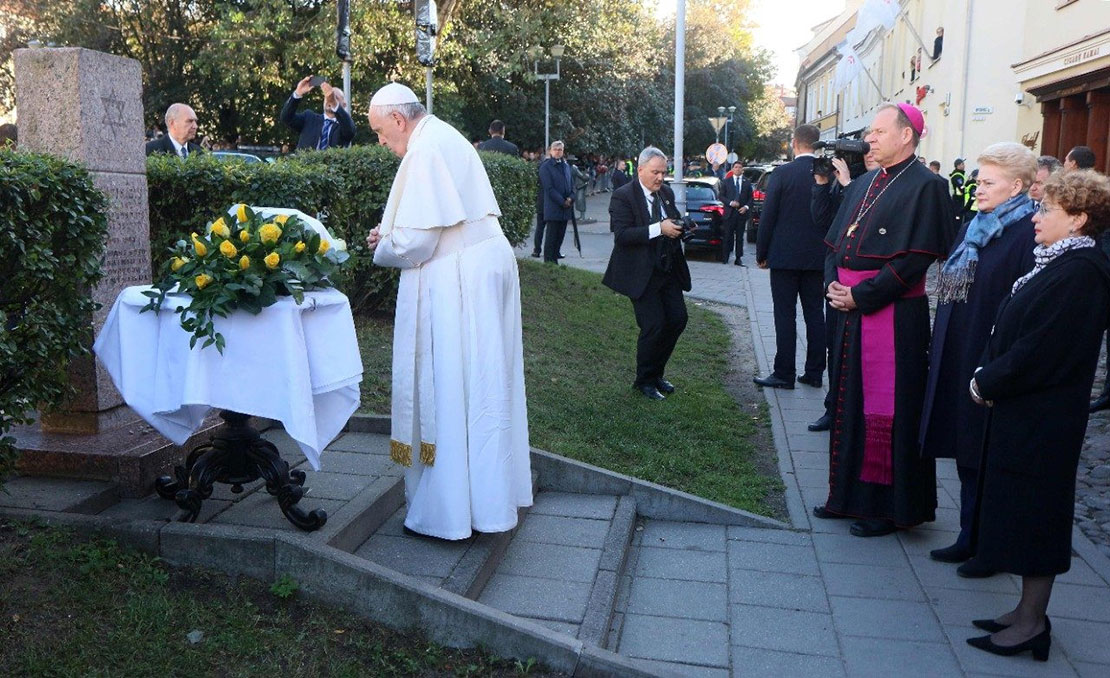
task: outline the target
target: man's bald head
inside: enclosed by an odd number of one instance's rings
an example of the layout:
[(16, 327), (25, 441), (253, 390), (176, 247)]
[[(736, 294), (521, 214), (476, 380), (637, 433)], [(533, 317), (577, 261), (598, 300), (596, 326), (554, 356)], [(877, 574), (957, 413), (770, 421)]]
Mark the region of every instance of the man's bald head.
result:
[(174, 103), (167, 110), (165, 114), (165, 121), (167, 132), (178, 144), (183, 145), (195, 138), (197, 130), (197, 118), (193, 109), (184, 103)]

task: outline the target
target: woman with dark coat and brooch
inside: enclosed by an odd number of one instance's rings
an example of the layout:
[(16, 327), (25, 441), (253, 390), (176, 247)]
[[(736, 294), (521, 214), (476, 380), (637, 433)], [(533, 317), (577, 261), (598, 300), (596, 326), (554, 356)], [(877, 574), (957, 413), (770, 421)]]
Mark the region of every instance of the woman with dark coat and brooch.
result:
[(1045, 184), (1045, 196), (1034, 219), (1036, 237), (1035, 268), (1014, 283), (1011, 295), (1001, 304), (982, 362), (968, 386), (973, 400), (988, 407), (977, 509), (971, 540), (981, 566), (1022, 576), (1022, 593), (1017, 607), (995, 618), (972, 621), (975, 626), (990, 631), (991, 635), (967, 639), (971, 646), (1000, 655), (1012, 655), (1031, 650), (1035, 659), (1048, 660), (1051, 628), (1046, 612), (1055, 576), (1069, 571), (1077, 468), (1087, 424), (1087, 405), (1101, 346), (1101, 333), (1110, 319), (1110, 262), (1095, 244), (1100, 234), (1110, 226), (1110, 179), (1093, 171), (1079, 169), (1053, 178)]
[(930, 362), (919, 441), (926, 458), (955, 458), (960, 482), (960, 532), (954, 545), (931, 551), (932, 559), (952, 563), (965, 563), (956, 571), (963, 577), (991, 576), (995, 572), (979, 567), (971, 549), (970, 537), (986, 413), (966, 396), (967, 385), (983, 353), (996, 312), (1016, 280), (1033, 269), (1034, 227), (1032, 222), (1034, 206), (1027, 192), (1037, 174), (1036, 156), (1024, 146), (1010, 141), (989, 146), (977, 160), (980, 172), (976, 196), (978, 211), (974, 219), (964, 225), (957, 239), (958, 244), (944, 264), (938, 278), (938, 303), (930, 351)]

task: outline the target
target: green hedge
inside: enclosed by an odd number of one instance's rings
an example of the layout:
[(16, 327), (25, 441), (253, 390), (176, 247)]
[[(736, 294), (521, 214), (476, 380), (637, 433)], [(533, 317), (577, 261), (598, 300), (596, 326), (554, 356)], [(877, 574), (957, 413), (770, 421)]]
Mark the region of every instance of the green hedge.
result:
[[(152, 251), (156, 269), (166, 256), (166, 248), (187, 233), (199, 229), (234, 202), (296, 208), (311, 214), (321, 213), (325, 224), (336, 236), (345, 239), (353, 259), (336, 285), (347, 294), (356, 313), (389, 307), (394, 303), (398, 270), (373, 266), (371, 253), (365, 247), (366, 233), (378, 223), (400, 160), (382, 146), (358, 146), (353, 148), (300, 153), (271, 164), (224, 162), (197, 154), (184, 161), (168, 155), (148, 157)], [(523, 243), (530, 231), (533, 217), (536, 175), (533, 165), (502, 154), (480, 153), (503, 213), (501, 225), (513, 246)]]
[(107, 198), (95, 188), (86, 169), (53, 156), (0, 150), (0, 278), (0, 474), (0, 483), (15, 461), (14, 439), (6, 435), (14, 423), (29, 423), (36, 408), (58, 406), (70, 392), (65, 368), (71, 357), (87, 353), (88, 332), (74, 331), (87, 324), (96, 307), (86, 291), (100, 279), (100, 264), (107, 237)]

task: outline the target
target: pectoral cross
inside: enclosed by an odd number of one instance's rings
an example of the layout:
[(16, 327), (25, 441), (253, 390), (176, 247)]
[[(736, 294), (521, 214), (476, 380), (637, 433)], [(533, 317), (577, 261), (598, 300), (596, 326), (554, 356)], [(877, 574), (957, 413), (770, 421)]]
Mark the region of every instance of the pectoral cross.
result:
[(854, 237), (854, 233), (859, 226), (858, 222), (850, 225), (847, 231), (846, 235), (849, 237)]

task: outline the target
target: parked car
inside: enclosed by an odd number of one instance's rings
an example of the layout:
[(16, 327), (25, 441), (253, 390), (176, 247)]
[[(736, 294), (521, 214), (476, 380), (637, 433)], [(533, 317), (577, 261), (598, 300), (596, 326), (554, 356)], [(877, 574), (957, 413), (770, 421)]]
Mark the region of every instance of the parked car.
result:
[[(715, 177), (686, 178), (686, 214), (697, 226), (693, 235), (685, 241), (686, 249), (695, 248), (720, 250), (722, 242), (722, 225), (724, 210), (723, 204), (719, 199), (719, 180)], [(673, 177), (668, 177), (665, 181), (669, 184), (673, 181)]]
[(223, 161), (239, 161), (249, 163), (258, 163), (264, 161), (259, 156), (252, 154), (234, 151), (212, 151), (211, 155)]
[(775, 166), (759, 166), (746, 168), (744, 172), (745, 178), (753, 183), (753, 204), (752, 215), (747, 224), (746, 233), (748, 243), (756, 243), (759, 221), (764, 203), (767, 184)]

